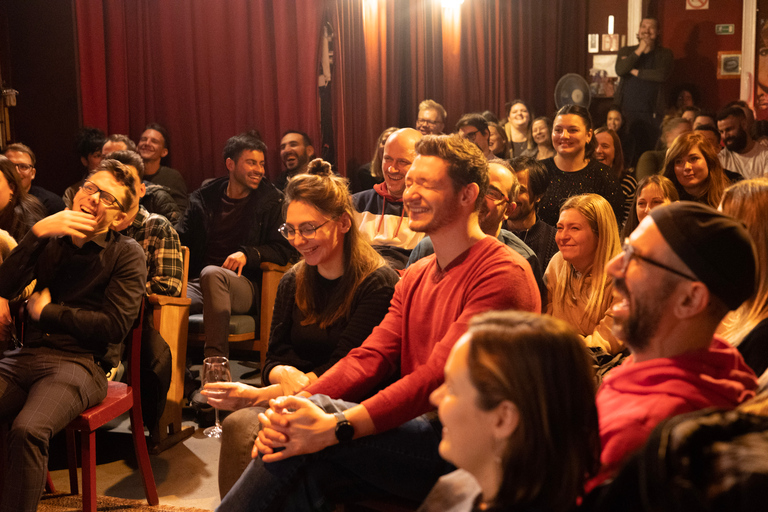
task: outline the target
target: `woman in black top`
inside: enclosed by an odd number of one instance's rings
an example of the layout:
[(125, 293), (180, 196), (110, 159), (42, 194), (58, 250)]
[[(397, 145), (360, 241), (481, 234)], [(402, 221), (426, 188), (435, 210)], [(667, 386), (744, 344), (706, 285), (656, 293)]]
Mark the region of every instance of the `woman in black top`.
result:
[(44, 209), (39, 201), (25, 192), (22, 187), (15, 165), (4, 156), (0, 156), (0, 229), (7, 231), (16, 241), (20, 241), (31, 227), (45, 216)]
[(588, 193), (594, 193), (602, 196), (609, 202), (617, 219), (623, 218), (623, 208), (624, 198), (619, 184), (613, 177), (609, 167), (597, 161), (593, 156), (596, 146), (590, 113), (585, 108), (575, 105), (566, 105), (558, 111), (554, 121), (552, 139), (556, 153), (554, 157), (541, 161), (547, 169), (550, 179), (550, 183), (539, 205), (538, 215), (541, 220), (553, 226), (557, 224), (561, 206), (568, 197)]

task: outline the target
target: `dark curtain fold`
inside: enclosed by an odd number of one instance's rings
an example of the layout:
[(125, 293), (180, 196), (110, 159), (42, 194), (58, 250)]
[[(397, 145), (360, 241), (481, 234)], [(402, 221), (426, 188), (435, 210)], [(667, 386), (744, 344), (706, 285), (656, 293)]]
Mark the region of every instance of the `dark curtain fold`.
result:
[[(586, 75), (586, 3), (563, 0), (468, 0), (458, 9), (444, 9), (435, 0), (392, 0), (373, 2), (354, 0), (328, 0), (334, 7), (333, 23), (337, 34), (337, 73), (342, 79), (335, 84), (335, 127), (339, 145), (340, 167), (351, 169), (369, 160), (379, 133), (388, 126), (414, 126), (418, 103), (428, 97), (444, 105), (448, 112), (446, 131), (453, 131), (454, 124), (464, 112), (491, 110), (503, 120), (506, 116), (505, 103), (519, 97), (528, 102), (535, 115), (553, 115), (555, 108), (553, 96), (555, 84), (562, 75), (571, 72)], [(378, 5), (378, 18), (364, 15)], [(372, 43), (373, 34), (379, 35)]]
[(278, 158), (279, 135), (288, 128), (308, 131), (318, 150), (322, 145), (317, 87), (318, 53), (321, 22), (326, 14), (335, 33), (331, 89), (337, 170), (345, 176), (370, 159), (377, 136), (387, 126), (413, 126), (419, 101), (431, 97), (448, 109), (446, 128), (449, 132), (462, 113), (489, 109), (505, 119), (504, 104), (515, 97), (526, 100), (536, 115), (551, 115), (554, 110), (553, 90), (558, 79), (567, 72), (586, 73), (586, 4), (567, 0), (467, 0), (459, 9), (443, 9), (436, 0), (226, 0), (76, 0), (83, 121), (112, 133), (125, 133), (136, 139), (149, 121), (164, 123), (171, 132), (171, 164), (182, 172), (192, 190), (204, 179), (225, 173), (220, 151), (227, 138), (246, 129), (258, 128), (270, 149), (268, 156), (269, 175), (276, 176), (282, 166)]
[(182, 172), (191, 191), (205, 179), (226, 173), (221, 153), (225, 142), (232, 135), (254, 128), (259, 130), (268, 146), (268, 173), (274, 177), (281, 171), (278, 146), (281, 132), (290, 128), (305, 131), (320, 145), (319, 107), (317, 89), (317, 57), (321, 12), (313, 0), (282, 0), (278, 2), (243, 0), (212, 1), (202, 0), (76, 0), (78, 31), (83, 122), (111, 133), (126, 133), (136, 141), (147, 123), (157, 121), (166, 126), (170, 134), (170, 164)]

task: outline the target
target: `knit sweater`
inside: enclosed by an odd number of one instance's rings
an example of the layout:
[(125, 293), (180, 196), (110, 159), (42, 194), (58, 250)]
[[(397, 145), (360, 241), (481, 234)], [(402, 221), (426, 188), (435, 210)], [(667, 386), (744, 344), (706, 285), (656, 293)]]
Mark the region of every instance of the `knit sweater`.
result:
[(514, 309), (536, 312), (540, 310), (539, 293), (529, 264), (518, 254), (492, 237), (485, 237), (455, 259), (444, 268), (440, 268), (435, 255), (420, 260), (409, 267), (396, 287), (389, 312), (360, 347), (353, 350), (305, 390), (313, 394), (323, 394), (356, 402), (378, 384), (398, 372), (401, 378), (363, 403), (379, 432), (394, 428), (434, 408), (429, 402), (429, 394), (444, 381), (443, 369), (448, 355), (455, 342), (466, 332), (470, 318), (483, 311)]

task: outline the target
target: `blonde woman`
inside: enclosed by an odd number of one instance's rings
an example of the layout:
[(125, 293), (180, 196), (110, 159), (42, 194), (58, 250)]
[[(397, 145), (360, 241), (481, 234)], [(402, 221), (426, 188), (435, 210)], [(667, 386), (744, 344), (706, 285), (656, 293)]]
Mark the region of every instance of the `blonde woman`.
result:
[(557, 227), (556, 242), (559, 249), (548, 265), (544, 278), (548, 292), (547, 313), (572, 325), (582, 336), (587, 346), (600, 348), (613, 355), (623, 349), (623, 343), (612, 334), (613, 319), (611, 311), (614, 302), (612, 278), (605, 271), (606, 263), (621, 251), (616, 218), (608, 201), (596, 194), (584, 194), (569, 198), (562, 206)]
[(728, 315), (721, 326), (721, 335), (738, 348), (748, 365), (760, 376), (768, 369), (768, 294), (768, 232), (765, 225), (765, 216), (768, 209), (768, 178), (763, 177), (740, 182), (725, 190), (720, 208), (722, 212), (744, 222), (755, 244), (757, 259), (757, 292), (744, 302), (739, 308)]

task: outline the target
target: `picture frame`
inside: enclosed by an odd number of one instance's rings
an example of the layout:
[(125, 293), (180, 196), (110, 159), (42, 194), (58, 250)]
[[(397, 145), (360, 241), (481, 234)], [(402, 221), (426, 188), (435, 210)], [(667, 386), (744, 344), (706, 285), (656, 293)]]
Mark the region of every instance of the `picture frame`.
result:
[(736, 79), (740, 78), (741, 72), (741, 52), (735, 51), (718, 51), (717, 76), (718, 79)]

